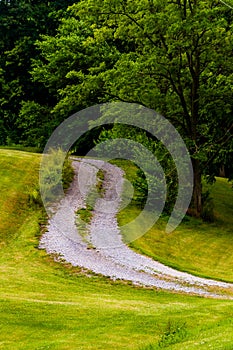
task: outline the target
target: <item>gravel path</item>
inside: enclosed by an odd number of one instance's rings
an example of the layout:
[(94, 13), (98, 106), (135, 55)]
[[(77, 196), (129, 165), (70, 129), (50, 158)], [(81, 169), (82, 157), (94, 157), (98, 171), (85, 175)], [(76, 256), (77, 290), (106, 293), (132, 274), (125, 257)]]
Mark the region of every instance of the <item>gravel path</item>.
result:
[[(156, 288), (176, 291), (212, 297), (224, 297), (219, 293), (209, 291), (208, 287), (218, 287), (233, 290), (233, 284), (216, 281), (197, 277), (190, 274), (178, 271), (137, 253), (133, 251), (126, 245), (122, 241), (116, 218), (121, 202), (119, 194), (121, 193), (123, 182), (123, 173), (121, 169), (108, 163), (96, 160), (90, 160), (80, 161), (76, 159), (72, 161), (75, 171), (75, 177), (64, 199), (60, 201), (55, 212), (49, 221), (48, 226), (48, 231), (42, 236), (39, 247), (46, 250), (49, 254), (53, 253), (57, 255), (74, 266), (79, 266), (100, 274), (107, 276), (114, 280), (119, 279), (129, 281), (137, 285), (156, 287)], [(76, 216), (75, 211), (86, 206), (86, 198), (91, 189), (96, 183), (96, 174), (100, 168), (104, 170), (105, 176), (103, 184), (104, 194), (103, 198), (98, 198), (95, 205), (94, 214), (85, 236), (78, 233), (76, 222)]]

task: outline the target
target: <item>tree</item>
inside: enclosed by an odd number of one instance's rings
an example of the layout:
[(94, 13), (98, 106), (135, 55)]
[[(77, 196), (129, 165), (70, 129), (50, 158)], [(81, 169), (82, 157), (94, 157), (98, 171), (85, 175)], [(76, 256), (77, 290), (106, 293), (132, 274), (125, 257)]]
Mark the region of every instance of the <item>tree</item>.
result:
[[(193, 214), (200, 217), (202, 208), (202, 191), (201, 178), (206, 169), (211, 170), (210, 164), (223, 159), (221, 150), (226, 149), (232, 139), (233, 122), (232, 113), (232, 91), (233, 75), (232, 68), (233, 64), (232, 51), (233, 36), (232, 31), (232, 11), (218, 1), (188, 0), (162, 1), (158, 0), (112, 1), (88, 0), (73, 6), (73, 12), (83, 20), (87, 26), (94, 26), (94, 42), (98, 46), (109, 41), (119, 50), (126, 44), (126, 49), (111, 69), (101, 71), (96, 75), (103, 81), (102, 85), (106, 96), (129, 102), (137, 102), (160, 112), (171, 121), (183, 136), (191, 154), (194, 172)], [(88, 84), (89, 76), (85, 78)]]
[[(51, 113), (56, 116), (58, 124), (70, 114), (99, 102), (101, 97), (105, 97), (102, 93), (102, 84), (101, 80), (98, 76), (98, 72), (113, 66), (119, 56), (115, 46), (111, 47), (108, 43), (102, 43), (98, 47), (93, 40), (94, 32), (92, 26), (87, 26), (85, 22), (71, 15), (67, 18), (63, 18), (59, 26), (55, 36), (45, 35), (35, 43), (40, 52), (40, 56), (33, 60), (33, 65), (32, 76), (34, 81), (42, 83), (49, 90), (49, 95), (53, 97), (55, 102)], [(88, 75), (88, 81), (84, 78)]]
[(128, 102), (135, 102), (158, 111), (173, 123), (184, 139), (191, 155), (194, 170), (193, 215), (201, 216), (202, 206), (202, 175), (206, 174), (212, 179), (216, 166), (232, 160), (233, 101), (232, 97), (233, 75), (232, 68), (233, 64), (232, 47), (233, 40), (232, 27), (232, 11), (219, 1), (213, 0), (207, 2), (203, 0), (123, 0), (83, 0), (71, 7), (63, 20), (55, 37), (46, 36), (37, 44), (41, 52), (41, 59), (34, 62), (33, 78), (43, 83), (56, 98), (56, 104), (52, 111), (63, 119), (73, 112), (98, 102), (117, 100)]

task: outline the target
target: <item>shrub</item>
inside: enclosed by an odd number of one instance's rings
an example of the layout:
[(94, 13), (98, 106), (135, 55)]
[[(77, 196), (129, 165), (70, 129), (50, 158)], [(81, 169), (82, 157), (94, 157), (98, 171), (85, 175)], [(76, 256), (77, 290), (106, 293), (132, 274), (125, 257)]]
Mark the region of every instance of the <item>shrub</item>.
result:
[(71, 160), (69, 159), (69, 155), (66, 155), (66, 157), (63, 165), (62, 174), (62, 180), (63, 188), (64, 190), (68, 189), (70, 185), (73, 180), (74, 176), (74, 169), (73, 169)]
[[(60, 192), (60, 187), (62, 186), (64, 190), (68, 188), (73, 179), (74, 173), (71, 162), (69, 158), (69, 154), (65, 154), (65, 152), (61, 149), (53, 150), (52, 148), (47, 155), (45, 155), (42, 161), (42, 166), (40, 176), (41, 178), (40, 189), (44, 200), (48, 202), (52, 202), (57, 199)], [(61, 168), (62, 161), (64, 166)]]

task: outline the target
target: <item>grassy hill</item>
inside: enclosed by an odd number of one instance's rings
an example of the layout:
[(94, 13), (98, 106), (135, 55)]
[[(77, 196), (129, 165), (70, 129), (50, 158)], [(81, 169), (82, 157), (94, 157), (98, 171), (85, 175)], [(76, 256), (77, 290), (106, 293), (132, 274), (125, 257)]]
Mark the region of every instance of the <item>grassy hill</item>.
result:
[[(199, 276), (233, 282), (233, 190), (230, 183), (225, 178), (218, 178), (213, 186), (204, 184), (205, 190), (209, 189), (211, 198), (213, 199), (215, 221), (212, 223), (207, 223), (187, 216), (174, 232), (170, 234), (165, 233), (167, 218), (162, 217), (146, 234), (131, 243), (130, 246), (141, 253), (150, 256), (155, 259), (179, 270), (186, 271)], [(141, 210), (132, 205), (126, 208), (120, 213), (118, 219), (121, 226), (130, 221), (140, 213)], [(120, 165), (125, 170), (126, 174), (130, 181), (136, 176), (136, 168), (131, 164), (120, 161)]]
[[(233, 302), (226, 300), (216, 300), (170, 293), (143, 288), (137, 288), (122, 282), (112, 282), (106, 278), (89, 274), (87, 277), (83, 271), (56, 263), (42, 251), (37, 249), (39, 229), (38, 220), (42, 214), (39, 209), (28, 207), (28, 195), (37, 182), (40, 155), (16, 151), (0, 150), (0, 224), (1, 229), (0, 272), (1, 276), (0, 291), (0, 350), (31, 350), (54, 349), (58, 350), (115, 349), (150, 350), (163, 348), (176, 350), (185, 349), (233, 349)], [(216, 248), (219, 242), (216, 235)]]

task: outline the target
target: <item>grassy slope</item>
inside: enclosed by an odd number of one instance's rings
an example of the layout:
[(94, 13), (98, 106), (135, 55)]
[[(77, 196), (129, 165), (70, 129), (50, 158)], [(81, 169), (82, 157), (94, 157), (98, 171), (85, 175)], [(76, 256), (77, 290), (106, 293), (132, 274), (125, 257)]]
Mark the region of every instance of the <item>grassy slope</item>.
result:
[[(200, 220), (188, 218), (171, 234), (166, 234), (165, 232), (166, 219), (161, 219), (143, 236), (131, 243), (131, 247), (164, 263), (170, 266), (202, 276), (212, 278), (233, 282), (233, 253), (232, 249), (233, 245), (233, 191), (226, 179), (218, 178), (216, 183), (210, 187), (211, 197), (213, 197), (215, 206), (215, 215), (217, 219), (214, 223), (204, 223)], [(140, 213), (140, 210), (133, 206), (129, 206), (119, 214), (119, 221), (122, 226), (130, 221)], [(135, 174), (135, 170), (131, 164), (130, 170), (128, 164), (126, 170), (130, 180)], [(124, 162), (120, 165), (124, 167)]]
[(0, 212), (0, 246), (13, 238), (24, 221), (28, 214), (28, 192), (30, 187), (38, 181), (37, 171), (39, 166), (39, 155), (32, 155), (28, 153), (17, 151), (8, 151), (0, 150), (0, 177), (1, 181)]
[[(0, 167), (1, 217), (2, 247), (0, 253), (0, 271), (1, 275), (0, 292), (0, 349), (9, 350), (15, 350), (54, 349), (58, 350), (95, 349), (149, 349), (148, 344), (157, 344), (170, 321), (174, 324), (177, 331), (173, 341), (177, 343), (167, 349), (232, 349), (233, 345), (232, 319), (233, 309), (232, 302), (191, 297), (133, 287), (122, 283), (114, 283), (102, 277), (87, 277), (77, 270), (57, 264), (43, 252), (37, 249), (38, 219), (41, 213), (24, 205), (27, 194), (36, 179), (39, 160), (39, 155), (0, 150), (1, 169)], [(181, 322), (186, 322), (185, 333), (179, 333), (178, 328)], [(14, 206), (9, 204), (14, 199)]]

